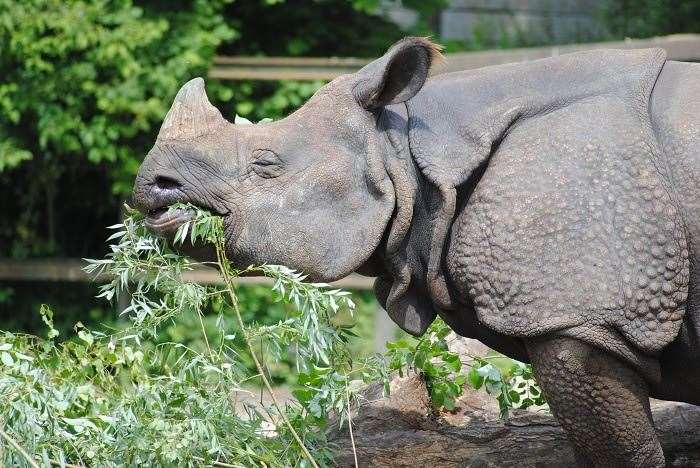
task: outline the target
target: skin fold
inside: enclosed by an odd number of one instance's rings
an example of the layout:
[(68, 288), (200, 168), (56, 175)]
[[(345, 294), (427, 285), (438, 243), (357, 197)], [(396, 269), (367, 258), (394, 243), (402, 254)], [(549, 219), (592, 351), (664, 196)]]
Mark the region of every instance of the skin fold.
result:
[(133, 198), (154, 231), (167, 237), (189, 216), (184, 212), (165, 214), (167, 205), (186, 201), (224, 216), (228, 257), (238, 266), (263, 263), (284, 264), (327, 282), (355, 272), (377, 277), (375, 288), (378, 299), (395, 322), (410, 334), (421, 335), (438, 314), (454, 329), (516, 359), (532, 362), (552, 409), (573, 442), (580, 466), (663, 466), (664, 460), (650, 420), (648, 396), (700, 404), (700, 299), (697, 270), (700, 211), (700, 65), (668, 62), (662, 49), (629, 51), (599, 50), (522, 63), (428, 77), (430, 67), (441, 60), (438, 46), (422, 38), (406, 38), (357, 73), (337, 78), (316, 93), (302, 108), (279, 122), (238, 126), (227, 122), (206, 98), (203, 80), (197, 78), (182, 86), (136, 179)]

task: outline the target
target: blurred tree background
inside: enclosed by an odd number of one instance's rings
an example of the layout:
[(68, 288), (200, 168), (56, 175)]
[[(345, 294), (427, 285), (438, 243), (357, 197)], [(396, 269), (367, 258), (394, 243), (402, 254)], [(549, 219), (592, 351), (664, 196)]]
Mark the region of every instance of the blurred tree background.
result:
[[(473, 28), (465, 40), (442, 39), (438, 20), (441, 11), (451, 3), (447, 0), (403, 0), (400, 5), (416, 17), (409, 27), (387, 19), (386, 8), (398, 2), (375, 0), (201, 0), (181, 1), (85, 0), (0, 0), (0, 253), (0, 258), (63, 257), (101, 257), (105, 251), (106, 227), (119, 220), (121, 203), (128, 199), (134, 175), (155, 138), (159, 125), (180, 85), (195, 75), (205, 76), (215, 54), (235, 55), (376, 57), (394, 41), (407, 34), (426, 34), (446, 43), (449, 51), (551, 44), (562, 41), (546, 31), (535, 33), (526, 29), (507, 30), (497, 23)], [(41, 303), (50, 303), (59, 315), (57, 322), (65, 327), (81, 319), (85, 323), (114, 320), (114, 311), (94, 299), (94, 284), (32, 283), (0, 283), (0, 328), (34, 330), (41, 322), (36, 312)], [(575, 40), (605, 40), (700, 31), (700, 1), (661, 0), (612, 0), (598, 2), (594, 15), (600, 26), (593, 31), (583, 31)], [(208, 95), (228, 119), (239, 113), (253, 120), (282, 117), (300, 106), (323, 82), (269, 81), (208, 82)], [(277, 321), (285, 312), (266, 297), (266, 287), (242, 289), (243, 309), (251, 311), (262, 321)], [(375, 306), (369, 291), (359, 295), (360, 317), (370, 317)], [(169, 338), (187, 341), (187, 323), (170, 327)]]

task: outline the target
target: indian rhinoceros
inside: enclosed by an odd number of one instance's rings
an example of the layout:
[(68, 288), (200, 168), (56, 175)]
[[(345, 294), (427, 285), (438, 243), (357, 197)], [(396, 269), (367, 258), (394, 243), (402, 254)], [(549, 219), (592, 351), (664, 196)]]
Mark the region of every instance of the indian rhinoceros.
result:
[(568, 433), (580, 465), (654, 467), (664, 465), (664, 457), (650, 418), (649, 397), (700, 404), (700, 275), (696, 267), (700, 257), (700, 65), (667, 61), (664, 50), (600, 50), (429, 77), (430, 66), (440, 59), (439, 47), (423, 38), (406, 38), (356, 73), (341, 76), (324, 86), (301, 108), (279, 122), (234, 126), (208, 100), (200, 77), (181, 88), (135, 181), (134, 199), (153, 231), (167, 236), (190, 216), (187, 211), (165, 211), (174, 202), (189, 202), (224, 216), (227, 255), (235, 265), (280, 263), (328, 282), (355, 272), (376, 277), (375, 295), (395, 322), (411, 334), (421, 335), (438, 314), (460, 335), (475, 338), (506, 355), (532, 363), (555, 416)]

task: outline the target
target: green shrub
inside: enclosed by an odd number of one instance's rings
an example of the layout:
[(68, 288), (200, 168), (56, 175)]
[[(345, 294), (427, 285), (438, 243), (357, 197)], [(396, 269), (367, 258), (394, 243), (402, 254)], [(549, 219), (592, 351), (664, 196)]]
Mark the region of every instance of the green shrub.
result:
[[(179, 86), (194, 75), (205, 75), (215, 51), (220, 43), (235, 36), (235, 31), (226, 24), (221, 11), (227, 0), (179, 2), (150, 2), (138, 7), (130, 0), (25, 0), (0, 0), (0, 175), (2, 215), (8, 222), (0, 223), (0, 256), (24, 257), (57, 254), (78, 256), (101, 251), (102, 226), (118, 220), (120, 201), (114, 195), (124, 196), (130, 192), (133, 178)], [(229, 99), (232, 93), (227, 88), (214, 84), (209, 90), (215, 99)]]
[(215, 49), (223, 40), (232, 38), (235, 32), (226, 25), (219, 11), (226, 1), (198, 1), (167, 9), (136, 7), (130, 0), (108, 1), (85, 1), (33, 0), (20, 2), (0, 0), (0, 42), (4, 50), (0, 60), (0, 128), (3, 144), (0, 154), (0, 172), (30, 159), (41, 159), (47, 164), (65, 165), (68, 158), (85, 158), (93, 163), (107, 161), (120, 163), (109, 166), (115, 180), (124, 184), (114, 188), (123, 194), (130, 189), (134, 174), (143, 155), (144, 143), (138, 140), (158, 126), (169, 106), (171, 98), (185, 79), (193, 75), (206, 73)]

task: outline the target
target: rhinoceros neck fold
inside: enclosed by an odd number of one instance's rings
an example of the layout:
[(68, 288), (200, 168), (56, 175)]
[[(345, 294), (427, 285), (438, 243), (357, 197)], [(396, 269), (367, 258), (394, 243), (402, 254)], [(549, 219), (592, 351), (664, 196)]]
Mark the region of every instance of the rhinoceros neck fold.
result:
[(435, 209), (441, 212), (444, 208), (439, 206), (444, 197), (440, 190), (422, 176), (411, 154), (408, 137), (408, 113), (404, 103), (386, 108), (379, 122), (389, 142), (389, 150), (385, 158), (385, 167), (394, 187), (396, 203), (394, 212), (381, 247), (381, 256), (385, 265), (385, 272), (378, 277), (375, 288), (378, 297), (392, 319), (404, 330), (415, 335), (422, 334), (437, 315), (436, 309), (449, 307), (449, 296), (446, 289), (439, 289), (446, 287), (443, 272), (439, 269), (443, 252), (437, 245), (442, 245), (447, 230), (439, 231), (444, 223), (435, 223)]

